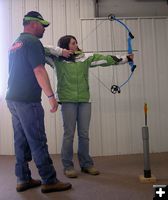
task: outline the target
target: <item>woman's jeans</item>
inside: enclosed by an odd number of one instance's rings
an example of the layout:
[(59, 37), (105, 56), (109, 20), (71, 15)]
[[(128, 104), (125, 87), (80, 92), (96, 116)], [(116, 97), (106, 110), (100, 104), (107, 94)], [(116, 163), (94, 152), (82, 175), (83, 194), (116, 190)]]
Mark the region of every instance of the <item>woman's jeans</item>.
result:
[(81, 168), (87, 168), (94, 165), (91, 157), (89, 155), (89, 137), (88, 135), (89, 131), (89, 127), (91, 115), (91, 103), (62, 103), (62, 110), (61, 108), (63, 119), (64, 133), (61, 154), (62, 161), (64, 168), (64, 170), (68, 169), (72, 169), (74, 167), (72, 159), (73, 159), (73, 146), (74, 136), (76, 125), (77, 123), (78, 141), (78, 155), (79, 163)]
[(48, 152), (47, 140), (45, 132), (44, 121), (44, 111), (41, 103), (27, 103), (11, 101), (7, 100), (7, 104), (10, 111), (12, 115), (12, 121), (14, 133), (14, 141), (16, 160), (15, 173), (17, 177), (18, 183), (22, 183), (31, 179), (31, 172), (29, 168), (28, 163), (33, 158), (38, 169), (40, 175), (44, 184), (57, 182), (56, 173), (55, 168), (54, 170), (53, 164)]

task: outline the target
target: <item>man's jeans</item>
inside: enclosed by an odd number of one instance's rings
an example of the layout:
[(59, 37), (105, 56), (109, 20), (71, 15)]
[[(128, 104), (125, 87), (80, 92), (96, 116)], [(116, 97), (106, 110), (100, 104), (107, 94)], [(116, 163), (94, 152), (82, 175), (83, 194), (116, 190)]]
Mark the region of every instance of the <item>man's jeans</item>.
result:
[(61, 153), (62, 161), (64, 168), (64, 170), (73, 168), (74, 167), (72, 159), (73, 159), (73, 143), (76, 124), (77, 122), (78, 140), (78, 155), (79, 163), (81, 168), (87, 168), (91, 166), (93, 166), (93, 162), (90, 156), (89, 155), (89, 135), (88, 137), (91, 112), (91, 103), (62, 103), (62, 112), (63, 120), (64, 132), (62, 148)]
[(33, 158), (38, 169), (40, 175), (44, 184), (49, 183), (57, 182), (56, 176), (56, 172), (53, 166), (53, 164), (48, 152), (47, 140), (45, 132), (44, 121), (44, 111), (41, 103), (30, 103), (16, 102), (7, 100), (7, 104), (10, 111), (12, 115), (12, 121), (14, 133), (14, 141), (16, 160), (15, 173), (17, 177), (19, 183), (27, 181), (31, 179), (31, 172), (29, 168), (28, 163)]

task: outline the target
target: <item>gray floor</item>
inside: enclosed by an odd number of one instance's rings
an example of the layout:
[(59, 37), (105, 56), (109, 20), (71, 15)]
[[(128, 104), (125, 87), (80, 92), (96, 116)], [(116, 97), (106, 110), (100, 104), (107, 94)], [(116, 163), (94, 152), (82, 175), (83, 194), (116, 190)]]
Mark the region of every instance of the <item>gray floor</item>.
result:
[[(14, 156), (0, 156), (0, 200), (42, 200), (47, 199), (70, 200), (148, 200), (153, 199), (153, 184), (144, 184), (140, 183), (139, 179), (139, 175), (143, 174), (143, 155), (137, 154), (138, 155), (120, 156), (94, 157), (95, 166), (101, 171), (101, 175), (97, 176), (93, 176), (81, 173), (79, 167), (76, 157), (75, 158), (75, 166), (79, 173), (79, 177), (76, 179), (69, 179), (64, 176), (63, 173), (59, 155), (53, 155), (52, 158), (57, 171), (58, 178), (63, 181), (68, 181), (72, 183), (73, 187), (71, 190), (63, 192), (52, 193), (48, 194), (42, 194), (39, 188), (32, 189), (18, 194), (15, 190), (16, 183), (16, 179), (14, 173), (14, 168), (15, 160)], [(152, 154), (150, 158), (151, 158), (151, 164), (152, 174), (156, 175), (157, 180), (157, 184), (168, 184), (168, 153), (161, 153), (159, 154)], [(37, 170), (33, 162), (32, 161), (31, 166), (33, 177), (39, 178)]]

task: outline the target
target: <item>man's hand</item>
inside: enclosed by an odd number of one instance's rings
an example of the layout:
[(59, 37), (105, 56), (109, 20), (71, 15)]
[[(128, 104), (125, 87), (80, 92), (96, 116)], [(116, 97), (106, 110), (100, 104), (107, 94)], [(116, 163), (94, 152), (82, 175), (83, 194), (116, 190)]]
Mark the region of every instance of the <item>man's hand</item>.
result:
[(71, 54), (73, 54), (73, 51), (72, 50), (62, 49), (62, 56), (67, 58), (70, 57)]
[(50, 98), (49, 97), (49, 102), (51, 107), (50, 112), (53, 113), (57, 111), (58, 107), (58, 103), (54, 96)]

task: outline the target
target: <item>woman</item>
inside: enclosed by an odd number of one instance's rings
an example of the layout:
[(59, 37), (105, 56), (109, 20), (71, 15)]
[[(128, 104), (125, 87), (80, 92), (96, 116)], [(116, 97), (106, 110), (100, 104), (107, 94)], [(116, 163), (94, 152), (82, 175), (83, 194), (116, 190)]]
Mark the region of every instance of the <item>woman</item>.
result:
[[(61, 154), (62, 161), (64, 168), (64, 173), (67, 177), (72, 178), (76, 178), (78, 175), (74, 168), (73, 159), (73, 143), (75, 130), (77, 124), (78, 138), (78, 157), (80, 166), (82, 172), (88, 173), (92, 175), (98, 175), (99, 171), (95, 167), (92, 159), (89, 154), (89, 128), (91, 113), (91, 108), (89, 86), (88, 80), (89, 72), (89, 67), (103, 66), (103, 67), (112, 65), (123, 64), (133, 59), (133, 55), (128, 55), (121, 58), (114, 56), (109, 55), (105, 56), (100, 54), (85, 54), (79, 49), (77, 41), (75, 37), (71, 35), (67, 35), (60, 38), (58, 42), (57, 52), (50, 48), (46, 48), (46, 56), (47, 63), (51, 66), (56, 70), (57, 78), (57, 89), (58, 97), (62, 107), (61, 109), (63, 118), (64, 133)], [(61, 56), (57, 57), (59, 48), (66, 49), (72, 52), (68, 58)]]

